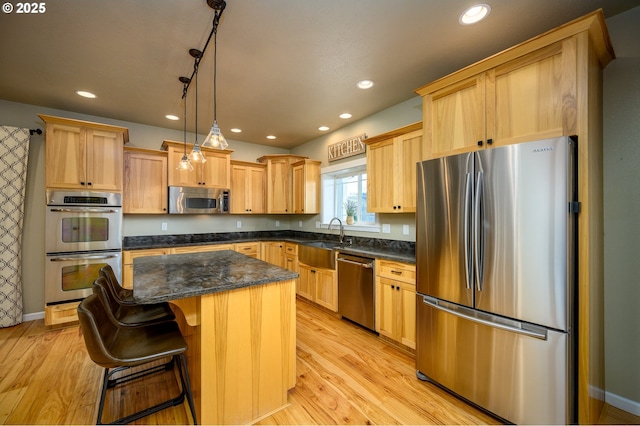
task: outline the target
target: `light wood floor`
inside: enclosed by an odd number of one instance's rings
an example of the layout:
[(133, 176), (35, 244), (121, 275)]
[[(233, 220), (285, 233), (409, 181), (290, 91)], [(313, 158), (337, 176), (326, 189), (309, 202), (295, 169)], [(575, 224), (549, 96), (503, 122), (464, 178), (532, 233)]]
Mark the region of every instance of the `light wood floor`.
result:
[[(265, 424), (495, 424), (496, 420), (436, 387), (415, 379), (414, 360), (410, 355), (382, 341), (369, 332), (301, 301), (297, 302), (297, 384), (289, 396), (290, 406), (259, 422)], [(50, 330), (44, 327), (42, 319), (0, 330), (0, 424), (95, 424), (102, 369), (94, 364), (87, 355), (79, 328), (75, 326)], [(108, 392), (108, 407), (103, 420), (109, 421), (176, 394), (178, 388), (172, 373), (163, 373)], [(184, 406), (177, 406), (140, 420), (136, 424), (183, 424), (188, 421)], [(601, 424), (640, 424), (640, 418), (607, 405)]]

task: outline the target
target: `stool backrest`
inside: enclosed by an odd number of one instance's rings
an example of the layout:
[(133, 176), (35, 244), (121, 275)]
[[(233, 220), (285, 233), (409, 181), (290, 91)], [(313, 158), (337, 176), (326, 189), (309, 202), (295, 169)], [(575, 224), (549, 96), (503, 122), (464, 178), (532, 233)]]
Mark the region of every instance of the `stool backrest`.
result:
[(120, 307), (120, 304), (113, 294), (107, 281), (104, 277), (100, 276), (94, 281), (93, 286), (93, 293), (99, 295), (105, 305), (105, 306), (109, 308), (112, 315), (115, 318)]
[(109, 348), (117, 336), (117, 328), (110, 319), (101, 298), (96, 294), (91, 294), (79, 303), (77, 310), (79, 321), (87, 350), (92, 361), (103, 367), (109, 368), (113, 368), (122, 364), (109, 353)]
[(132, 290), (123, 288), (118, 281), (113, 270), (111, 266), (107, 264), (101, 268), (99, 272), (101, 276), (106, 279), (113, 294), (120, 303), (134, 303), (132, 292)]

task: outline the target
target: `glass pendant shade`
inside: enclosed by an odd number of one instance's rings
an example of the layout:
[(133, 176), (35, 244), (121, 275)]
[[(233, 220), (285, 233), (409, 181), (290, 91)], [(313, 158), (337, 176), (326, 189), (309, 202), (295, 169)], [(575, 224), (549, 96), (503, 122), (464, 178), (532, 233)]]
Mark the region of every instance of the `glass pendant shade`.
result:
[(205, 155), (201, 150), (199, 145), (195, 144), (188, 158), (192, 161), (190, 162), (201, 163), (205, 163), (206, 161), (206, 157)]
[(202, 144), (203, 147), (209, 147), (223, 150), (227, 148), (228, 144), (225, 137), (222, 134), (215, 120), (210, 131), (206, 138)]
[(178, 164), (177, 170), (192, 171), (193, 171), (194, 168), (186, 154), (184, 154), (181, 160)]

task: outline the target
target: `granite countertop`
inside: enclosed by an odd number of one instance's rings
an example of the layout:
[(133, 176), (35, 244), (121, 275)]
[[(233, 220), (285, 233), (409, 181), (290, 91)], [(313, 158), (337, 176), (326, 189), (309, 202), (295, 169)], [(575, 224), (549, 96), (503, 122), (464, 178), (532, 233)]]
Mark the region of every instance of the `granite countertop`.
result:
[(137, 303), (156, 303), (265, 284), (281, 281), (297, 279), (298, 273), (228, 250), (210, 252), (179, 254), (135, 258), (133, 264), (134, 290), (133, 297)]
[(352, 240), (353, 244), (338, 244), (337, 235), (328, 234), (290, 231), (265, 231), (263, 232), (255, 232), (212, 234), (196, 234), (160, 236), (125, 237), (123, 246), (123, 250), (134, 250), (164, 247), (193, 246), (215, 244), (225, 244), (255, 241), (280, 241), (304, 244), (321, 241), (328, 243), (335, 243), (334, 250), (341, 252), (373, 258), (397, 261), (406, 263), (415, 264), (415, 243), (411, 242), (379, 239), (345, 236), (346, 241)]

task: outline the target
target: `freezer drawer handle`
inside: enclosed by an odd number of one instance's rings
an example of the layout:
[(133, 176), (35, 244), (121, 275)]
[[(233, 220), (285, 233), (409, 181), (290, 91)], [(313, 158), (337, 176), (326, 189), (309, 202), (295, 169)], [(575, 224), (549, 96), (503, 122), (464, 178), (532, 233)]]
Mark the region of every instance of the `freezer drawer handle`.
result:
[(339, 258), (338, 257), (338, 262), (342, 262), (352, 264), (365, 268), (369, 269), (373, 267), (373, 264), (371, 263), (362, 263), (345, 259)]
[(423, 303), (447, 313), (455, 315), (464, 319), (485, 325), (496, 328), (532, 337), (543, 340), (547, 340), (546, 332), (542, 333), (515, 327), (483, 319), (478, 317), (467, 315), (457, 310), (451, 309), (441, 305), (436, 302), (432, 302), (428, 297), (423, 297)]

